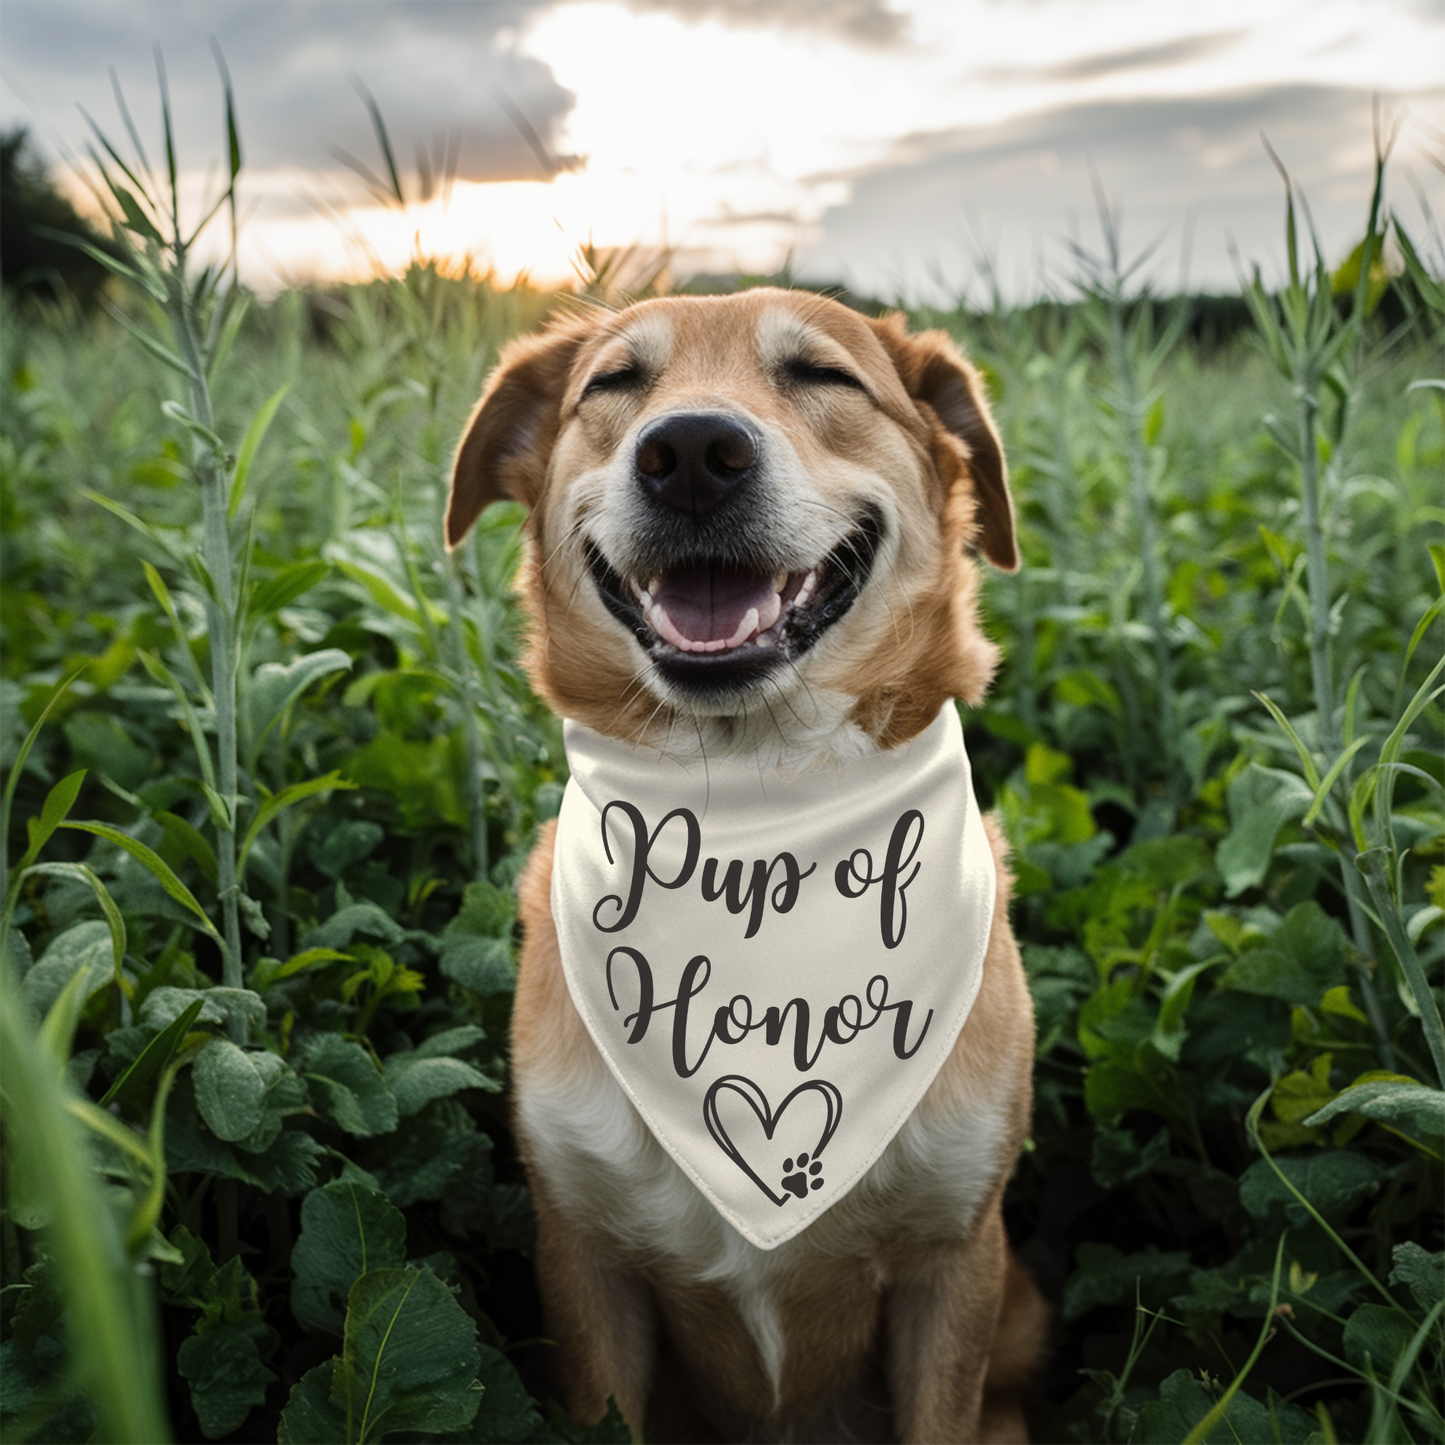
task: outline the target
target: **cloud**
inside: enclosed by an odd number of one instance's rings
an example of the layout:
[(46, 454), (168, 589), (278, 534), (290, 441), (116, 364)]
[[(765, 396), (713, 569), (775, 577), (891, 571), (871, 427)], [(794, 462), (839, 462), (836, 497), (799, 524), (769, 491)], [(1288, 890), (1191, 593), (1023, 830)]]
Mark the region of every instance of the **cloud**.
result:
[[(797, 257), (799, 274), (848, 281), (886, 297), (949, 299), (981, 284), (983, 252), (1007, 294), (1028, 297), (1044, 287), (1068, 290), (1068, 237), (1098, 238), (1094, 176), (1124, 222), (1124, 250), (1131, 257), (1162, 236), (1155, 270), (1166, 289), (1176, 286), (1186, 233), (1193, 237), (1189, 276), (1193, 286), (1234, 287), (1233, 243), (1247, 263), (1259, 259), (1268, 277), (1283, 263), (1283, 189), (1259, 138), (1267, 134), (1305, 196), (1329, 259), (1337, 262), (1363, 231), (1371, 177), (1371, 94), (1341, 87), (1292, 85), (1212, 95), (1085, 103), (1024, 116), (1000, 125), (909, 136), (897, 142), (889, 160), (849, 175), (851, 197), (821, 217), (822, 241)], [(1402, 140), (1391, 167), (1396, 191), (1407, 198), (1406, 170), (1420, 171), (1424, 151)], [(1445, 89), (1413, 98), (1427, 114), (1440, 115)], [(1408, 98), (1386, 100), (1396, 110)]]
[(1001, 83), (1034, 82), (1072, 82), (1109, 78), (1138, 71), (1174, 68), (1218, 54), (1231, 48), (1248, 34), (1243, 28), (1204, 35), (1188, 36), (1156, 44), (1090, 55), (1049, 67), (993, 67), (977, 72), (980, 80)]
[(639, 12), (664, 11), (689, 22), (712, 18), (734, 27), (750, 26), (802, 30), (835, 36), (863, 48), (893, 47), (907, 40), (911, 29), (910, 17), (893, 9), (887, 0), (626, 0), (632, 10)]
[[(575, 99), (544, 63), (518, 50), (519, 32), (538, 6), (503, 0), (477, 5), (428, 0), (189, 0), (184, 5), (155, 0), (5, 0), (4, 15), (5, 122), (34, 124), (74, 142), (85, 133), (73, 107), (81, 103), (109, 133), (122, 131), (106, 71), (113, 65), (144, 138), (158, 135), (158, 97), (151, 45), (158, 42), (164, 53), (178, 135), (193, 164), (219, 153), (223, 138), (221, 92), (207, 37), (216, 38), (233, 78), (246, 164), (252, 169), (332, 167), (335, 146), (381, 165), (370, 119), (351, 79), (358, 76), (374, 96), (405, 170), (418, 146), (442, 150), (455, 143), (459, 178), (472, 180), (538, 179), (544, 174), (533, 139), (555, 155), (559, 130)], [(536, 137), (528, 137), (508, 110), (523, 116)]]

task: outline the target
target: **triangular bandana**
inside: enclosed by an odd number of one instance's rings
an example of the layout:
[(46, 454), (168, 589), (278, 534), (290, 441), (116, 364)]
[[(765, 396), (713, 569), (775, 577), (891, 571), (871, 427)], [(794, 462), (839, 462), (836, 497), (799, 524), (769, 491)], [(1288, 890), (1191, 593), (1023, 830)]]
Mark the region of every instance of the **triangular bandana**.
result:
[(723, 1217), (754, 1245), (769, 1250), (800, 1232), (863, 1177), (910, 1114), (950, 1052), (980, 988), (996, 888), (994, 863), (976, 802), (958, 714), (950, 702), (925, 732), (902, 746), (834, 769), (788, 777), (726, 761), (690, 764), (565, 724), (570, 774), (559, 821), (551, 898), (569, 990), (592, 1038), (652, 1132)]

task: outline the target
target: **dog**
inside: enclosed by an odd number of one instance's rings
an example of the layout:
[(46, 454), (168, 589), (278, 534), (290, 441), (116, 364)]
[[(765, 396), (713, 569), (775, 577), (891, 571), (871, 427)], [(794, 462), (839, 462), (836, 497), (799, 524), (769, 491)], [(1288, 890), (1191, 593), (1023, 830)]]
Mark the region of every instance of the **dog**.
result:
[[(550, 822), (518, 882), (523, 941), (511, 1029), (517, 1132), (537, 1211), (536, 1266), (564, 1407), (582, 1424), (601, 1418), (612, 1396), (632, 1429), (657, 1439), (1011, 1441), (1028, 1438), (1021, 1400), (1043, 1349), (1047, 1311), (1005, 1239), (1000, 1198), (1029, 1128), (1034, 1018), (1007, 912), (1007, 851), (992, 819), (975, 825), (993, 911), (953, 919), (947, 859), (927, 866), (946, 882), (923, 908), (920, 839), (942, 837), (927, 804), (900, 812), (888, 845), (807, 859), (803, 847), (761, 859), (709, 857), (711, 808), (730, 786), (785, 799), (843, 785), (957, 729), (955, 701), (980, 703), (998, 661), (977, 620), (978, 554), (1003, 571), (1019, 564), (1005, 460), (978, 374), (943, 332), (909, 335), (900, 316), (874, 320), (812, 293), (761, 288), (721, 297), (671, 297), (566, 315), (505, 349), (458, 445), (445, 527), (454, 548), (489, 502), (513, 498), (529, 508), (519, 588), (530, 625), (525, 665), (537, 692), (567, 723), (574, 784), (583, 765), (650, 791), (651, 810), (604, 794), (582, 820), (577, 883)], [(823, 1206), (809, 1193), (837, 1175), (847, 1121), (893, 1084), (848, 1096), (811, 1066), (852, 1081), (850, 1041), (882, 1019), (866, 1042), (890, 1082), (924, 1033), (938, 1053), (925, 1086), (907, 1085), (890, 1134), (859, 1141), (845, 1192)], [(742, 914), (760, 942), (805, 892), (818, 901), (823, 958), (797, 937), (762, 969), (778, 997), (720, 1003), (699, 984), (742, 947)], [(911, 901), (909, 929), (932, 928), (916, 965), (924, 989), (961, 971), (952, 938), (979, 934), (957, 1029), (888, 993), (893, 943)], [(758, 1058), (792, 1082), (789, 1040), (801, 1082), (786, 1098), (738, 1072), (721, 1073), (675, 1137), (659, 1122), (692, 1082), (696, 1051)], [(840, 979), (867, 939), (873, 977), (827, 1007), (787, 996), (795, 963)], [(687, 923), (660, 918), (643, 945), (611, 946), (619, 918), (686, 893)], [(665, 1079), (648, 1095), (622, 1071), (642, 1032)], [(791, 821), (792, 805), (756, 824), (762, 853)], [(715, 913), (719, 923), (705, 952), (681, 934)], [(668, 954), (693, 954), (680, 982), (664, 983)], [(674, 782), (696, 800), (663, 816)], [(631, 867), (612, 894), (591, 885)], [(972, 804), (966, 774), (951, 800)]]

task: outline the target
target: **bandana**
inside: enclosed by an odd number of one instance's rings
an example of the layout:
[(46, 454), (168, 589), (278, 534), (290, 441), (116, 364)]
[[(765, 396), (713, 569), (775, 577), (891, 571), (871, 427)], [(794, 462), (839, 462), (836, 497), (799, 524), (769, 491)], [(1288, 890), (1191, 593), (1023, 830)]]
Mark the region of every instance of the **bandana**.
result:
[(831, 769), (786, 777), (727, 761), (688, 763), (565, 723), (564, 736), (571, 772), (559, 818), (551, 896), (567, 984), (592, 1039), (654, 1136), (725, 1219), (756, 1247), (770, 1249), (794, 1237), (864, 1176), (911, 1113), (948, 1056), (978, 993), (994, 905), (996, 871), (975, 798), (958, 713), (950, 702), (926, 731), (902, 746)]

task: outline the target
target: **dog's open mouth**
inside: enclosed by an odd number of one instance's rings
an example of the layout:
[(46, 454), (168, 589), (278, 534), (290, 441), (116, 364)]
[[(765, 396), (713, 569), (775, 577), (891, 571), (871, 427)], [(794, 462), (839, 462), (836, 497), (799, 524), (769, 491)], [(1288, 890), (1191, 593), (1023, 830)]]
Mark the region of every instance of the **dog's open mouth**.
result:
[(699, 557), (648, 568), (645, 575), (625, 579), (608, 563), (595, 543), (586, 547), (591, 576), (606, 607), (634, 636), (669, 682), (696, 691), (727, 691), (759, 680), (776, 666), (796, 660), (845, 615), (868, 581), (882, 538), (881, 518), (870, 510), (861, 517), (857, 528), (820, 561), (806, 569), (769, 568)]

